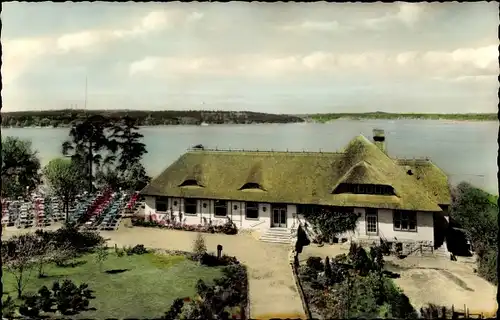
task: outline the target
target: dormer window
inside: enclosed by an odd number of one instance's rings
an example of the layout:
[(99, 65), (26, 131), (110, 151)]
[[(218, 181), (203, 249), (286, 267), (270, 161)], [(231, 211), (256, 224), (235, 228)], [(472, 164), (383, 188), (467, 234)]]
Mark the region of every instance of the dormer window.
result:
[(335, 189), (334, 194), (341, 194), (348, 193), (355, 194), (378, 195), (382, 195), (391, 196), (396, 195), (393, 187), (388, 185), (361, 184), (356, 184), (342, 183)]
[(245, 183), (239, 190), (243, 191), (244, 190), (258, 190), (265, 191), (265, 190), (259, 183), (249, 182), (247, 183)]
[(198, 187), (202, 187), (202, 185), (198, 183), (198, 181), (194, 179), (188, 179), (184, 181), (178, 186), (181, 187), (194, 186)]

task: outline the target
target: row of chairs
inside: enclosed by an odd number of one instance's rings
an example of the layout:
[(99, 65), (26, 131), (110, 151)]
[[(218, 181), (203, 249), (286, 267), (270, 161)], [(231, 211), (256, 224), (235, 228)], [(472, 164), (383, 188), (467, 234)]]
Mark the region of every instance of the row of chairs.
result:
[(77, 222), (81, 220), (86, 214), (88, 210), (91, 205), (95, 200), (95, 196), (93, 196), (89, 194), (85, 194), (78, 200), (75, 208), (70, 208), (69, 211), (69, 215), (68, 219), (72, 222)]
[(108, 209), (103, 216), (99, 229), (102, 230), (116, 230), (119, 226), (120, 221), (125, 207), (127, 203), (128, 198), (127, 194), (124, 193), (116, 196), (114, 200), (112, 205)]

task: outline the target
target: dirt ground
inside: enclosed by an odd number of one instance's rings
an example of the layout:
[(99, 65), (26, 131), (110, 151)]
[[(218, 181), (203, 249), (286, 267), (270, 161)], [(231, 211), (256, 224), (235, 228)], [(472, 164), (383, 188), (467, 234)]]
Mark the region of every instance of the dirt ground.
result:
[[(206, 244), (208, 251), (215, 252), (218, 244), (223, 245), (223, 253), (235, 256), (248, 267), (250, 292), (250, 304), (251, 318), (258, 319), (283, 318), (306, 318), (302, 303), (295, 284), (288, 258), (290, 246), (280, 244), (266, 243), (257, 240), (250, 234), (243, 233), (238, 235), (204, 234)], [(116, 231), (101, 231), (102, 236), (108, 240), (108, 245), (112, 246), (116, 244), (119, 246), (143, 244), (147, 247), (161, 248), (171, 250), (191, 251), (193, 241), (196, 236), (196, 232), (191, 232), (134, 227), (135, 228), (121, 228)], [(4, 239), (14, 234), (27, 232), (29, 229), (18, 230), (20, 229), (7, 228), (2, 234)]]
[[(395, 257), (385, 257), (387, 269), (400, 274), (400, 278), (394, 280), (409, 298), (412, 303), (417, 309), (429, 303), (448, 307), (463, 310), (465, 304), (470, 313), (482, 313), (486, 316), (494, 316), (498, 307), (496, 300), (497, 288), (473, 272), (475, 265), (463, 259), (455, 262), (443, 257), (423, 257), (411, 256), (401, 260)], [(333, 257), (339, 254), (348, 253), (349, 246), (345, 245), (327, 245), (320, 247), (312, 244), (304, 248), (303, 253), (298, 257), (302, 264), (311, 256), (319, 256), (324, 258), (328, 256)]]

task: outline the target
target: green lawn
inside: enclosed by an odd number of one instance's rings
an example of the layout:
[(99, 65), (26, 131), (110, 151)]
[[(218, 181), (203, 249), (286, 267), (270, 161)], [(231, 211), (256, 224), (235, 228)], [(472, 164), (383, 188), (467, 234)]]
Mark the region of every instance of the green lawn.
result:
[[(163, 315), (169, 308), (174, 299), (196, 295), (195, 285), (199, 278), (213, 284), (213, 279), (221, 276), (220, 268), (201, 266), (181, 256), (172, 256), (148, 254), (117, 257), (112, 249), (108, 257), (103, 266), (103, 272), (99, 271), (99, 266), (95, 261), (94, 255), (87, 255), (76, 260), (84, 261), (86, 263), (73, 267), (60, 268), (54, 265), (47, 266), (44, 271), (48, 278), (38, 279), (34, 270), (24, 292), (36, 292), (42, 285), (46, 285), (50, 288), (53, 281), (68, 278), (77, 283), (87, 282), (97, 298), (90, 301), (90, 306), (98, 310), (80, 313), (76, 318), (156, 318)], [(12, 275), (4, 272), (4, 290), (13, 297), (17, 297)], [(116, 269), (127, 269), (122, 273), (109, 274), (104, 271)]]

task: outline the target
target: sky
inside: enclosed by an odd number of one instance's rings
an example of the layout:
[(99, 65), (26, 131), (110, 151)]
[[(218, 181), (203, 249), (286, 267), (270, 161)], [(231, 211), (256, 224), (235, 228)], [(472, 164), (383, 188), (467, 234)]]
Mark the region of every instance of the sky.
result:
[(498, 112), (498, 4), (494, 2), (456, 3), (383, 3), (365, 4), (233, 2), (229, 3), (104, 3), (54, 3), (50, 2), (28, 3), (9, 2), (2, 5), (2, 49), (3, 111), (40, 110), (84, 107), (92, 109), (186, 110), (191, 109), (250, 111), (280, 113), (373, 112), (473, 113)]

